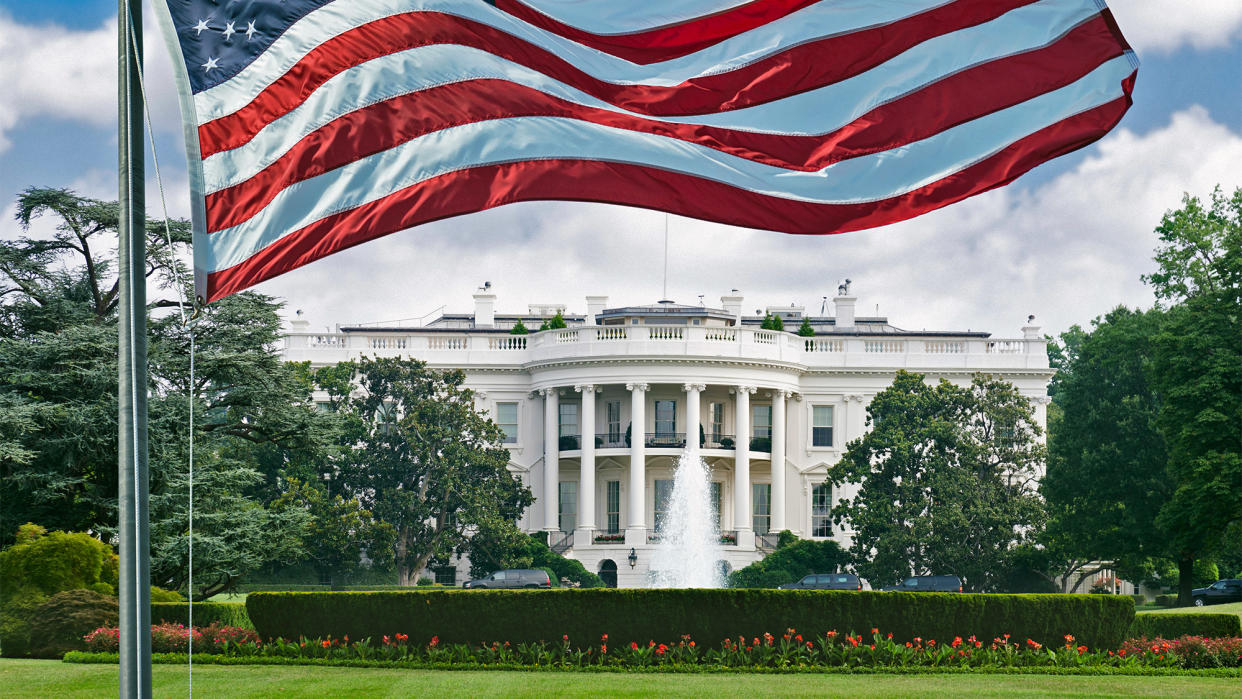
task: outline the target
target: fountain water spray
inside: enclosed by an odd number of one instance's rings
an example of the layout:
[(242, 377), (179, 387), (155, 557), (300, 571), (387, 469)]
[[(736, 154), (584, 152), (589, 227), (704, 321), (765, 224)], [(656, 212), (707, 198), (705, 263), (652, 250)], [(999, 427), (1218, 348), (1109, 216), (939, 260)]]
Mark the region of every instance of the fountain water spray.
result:
[(660, 543), (653, 557), (653, 588), (720, 588), (725, 586), (725, 581), (717, 562), (723, 558), (717, 512), (711, 496), (710, 468), (698, 455), (697, 450), (688, 447), (679, 459), (666, 512), (656, 533)]

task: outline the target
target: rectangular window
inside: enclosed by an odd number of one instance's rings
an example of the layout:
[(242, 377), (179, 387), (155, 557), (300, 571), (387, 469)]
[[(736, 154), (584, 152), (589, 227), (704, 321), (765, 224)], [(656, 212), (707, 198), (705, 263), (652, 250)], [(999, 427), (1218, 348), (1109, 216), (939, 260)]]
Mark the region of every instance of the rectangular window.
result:
[(712, 481), (709, 485), (710, 496), (715, 523), (717, 530), (721, 529), (721, 491), (722, 493), (721, 483), (717, 481)]
[(434, 568), (434, 580), (436, 584), (451, 586), (456, 586), (456, 568), (451, 566), (442, 566)]
[(655, 430), (657, 437), (668, 437), (676, 434), (676, 405), (675, 401), (669, 400), (654, 400), (655, 408)]
[(578, 425), (578, 419), (579, 405), (576, 403), (561, 403), (558, 405), (559, 413), (559, 436), (578, 436), (579, 432)]
[(576, 526), (577, 502), (577, 481), (564, 481), (559, 483), (559, 526), (562, 532), (572, 532)]
[(518, 403), (514, 402), (501, 402), (496, 404), (496, 421), (503, 433), (503, 443), (508, 444), (516, 444), (518, 440)]
[(622, 432), (620, 427), (621, 421), (621, 401), (607, 401), (606, 406), (607, 440), (609, 444), (616, 444), (620, 442)]
[(818, 447), (833, 447), (833, 425), (834, 411), (832, 406), (813, 406), (812, 445)]
[(666, 516), (673, 487), (673, 481), (669, 480), (656, 480), (654, 483), (654, 510), (655, 528), (657, 532), (661, 531)]
[(752, 408), (752, 437), (757, 438), (766, 438), (770, 439), (771, 435), (772, 421), (772, 409), (770, 405), (754, 405)]
[(724, 433), (724, 403), (709, 403), (709, 417), (711, 429), (711, 442), (718, 444)]
[(606, 481), (606, 501), (607, 533), (614, 534), (620, 532), (620, 506), (621, 502), (620, 491), (620, 481)]
[(765, 483), (753, 483), (752, 488), (753, 529), (756, 534), (765, 534), (770, 531), (771, 513), (771, 484)]
[(812, 507), (811, 528), (813, 537), (828, 537), (832, 536), (830, 514), (832, 503), (832, 489), (830, 483), (821, 483), (814, 486), (812, 494)]

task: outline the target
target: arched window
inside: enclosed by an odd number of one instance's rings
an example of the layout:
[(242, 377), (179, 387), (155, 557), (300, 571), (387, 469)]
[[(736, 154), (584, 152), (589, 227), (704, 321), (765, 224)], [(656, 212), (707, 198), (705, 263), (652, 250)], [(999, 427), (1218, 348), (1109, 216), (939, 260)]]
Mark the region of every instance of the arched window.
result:
[(598, 575), (603, 581), (607, 588), (617, 588), (617, 565), (612, 559), (606, 559), (600, 562)]

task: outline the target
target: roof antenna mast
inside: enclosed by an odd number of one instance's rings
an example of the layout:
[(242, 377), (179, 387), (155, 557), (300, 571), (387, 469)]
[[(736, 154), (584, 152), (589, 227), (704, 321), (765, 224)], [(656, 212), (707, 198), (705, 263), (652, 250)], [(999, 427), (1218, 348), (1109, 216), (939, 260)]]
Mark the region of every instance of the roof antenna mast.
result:
[(664, 264), (663, 287), (662, 299), (668, 299), (667, 288), (668, 258), (669, 236), (669, 214), (665, 211), (664, 222)]

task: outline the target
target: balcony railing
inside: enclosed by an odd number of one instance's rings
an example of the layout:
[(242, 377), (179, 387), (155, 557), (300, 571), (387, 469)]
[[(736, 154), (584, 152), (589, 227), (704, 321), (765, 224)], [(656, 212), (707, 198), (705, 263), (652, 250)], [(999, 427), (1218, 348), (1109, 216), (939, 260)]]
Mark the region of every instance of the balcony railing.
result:
[(605, 545), (616, 544), (623, 545), (625, 541), (625, 532), (604, 532), (595, 534), (593, 541), (596, 544), (601, 544)]
[[(687, 444), (687, 433), (652, 432), (644, 434), (644, 445), (648, 448), (671, 448), (678, 449), (685, 448)], [(615, 433), (596, 433), (595, 438), (595, 449), (627, 449), (631, 446), (632, 438), (623, 432)], [(701, 448), (731, 450), (736, 449), (736, 438), (734, 434), (716, 433), (701, 433)], [(559, 437), (558, 447), (559, 451), (575, 451), (581, 449), (581, 437), (576, 434), (566, 434)], [(748, 449), (753, 452), (768, 453), (771, 449), (771, 439), (764, 437), (751, 438)]]
[(597, 448), (626, 448), (630, 445), (627, 442), (626, 435), (622, 432), (617, 432), (601, 433), (595, 435)]
[(579, 357), (651, 354), (694, 357), (743, 357), (800, 364), (812, 367), (859, 367), (932, 368), (1047, 368), (1046, 341), (1042, 338), (998, 339), (979, 337), (881, 337), (825, 335), (807, 338), (790, 333), (742, 327), (647, 326), (582, 326), (515, 336), (448, 328), (422, 328), (411, 332), (358, 329), (336, 333), (289, 332), (284, 341), (290, 360), (330, 361), (324, 353), (350, 355), (378, 354), (429, 356), (439, 362), (455, 362), (466, 368), (475, 363), (528, 363)]
[(706, 433), (702, 447), (703, 449), (734, 449), (736, 445), (735, 437), (731, 434), (717, 433)]
[(549, 548), (554, 552), (558, 554), (563, 554), (572, 547), (574, 539), (574, 533), (572, 530), (567, 532), (554, 532), (549, 535)]
[(686, 433), (663, 432), (645, 433), (645, 446), (649, 448), (684, 448), (686, 445)]

